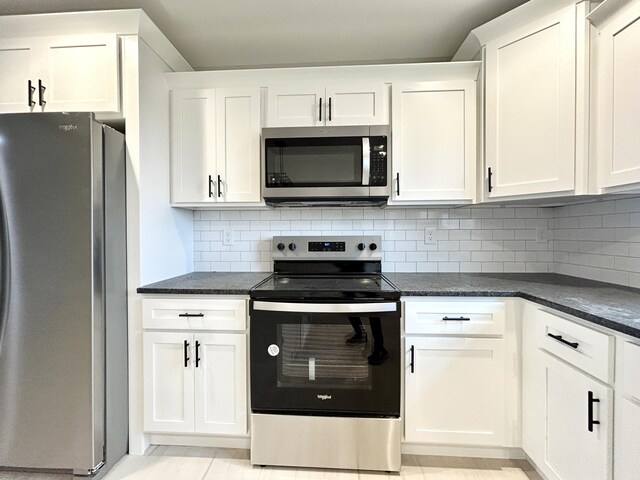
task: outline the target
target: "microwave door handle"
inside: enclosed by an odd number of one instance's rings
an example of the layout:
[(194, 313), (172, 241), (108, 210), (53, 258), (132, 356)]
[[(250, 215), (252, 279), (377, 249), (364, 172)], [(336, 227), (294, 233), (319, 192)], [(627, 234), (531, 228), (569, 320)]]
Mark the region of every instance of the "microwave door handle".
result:
[(369, 185), (370, 173), (370, 141), (369, 137), (363, 137), (362, 140), (362, 185), (365, 186)]

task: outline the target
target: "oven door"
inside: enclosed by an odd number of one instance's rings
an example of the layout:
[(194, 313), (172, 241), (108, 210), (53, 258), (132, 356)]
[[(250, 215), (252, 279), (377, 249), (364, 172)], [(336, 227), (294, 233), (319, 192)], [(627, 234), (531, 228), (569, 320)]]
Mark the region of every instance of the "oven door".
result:
[(273, 413), (387, 417), (400, 417), (400, 377), (401, 373), (400, 348), (400, 302), (370, 303), (298, 303), (251, 301), (250, 351), (251, 399), (252, 413)]

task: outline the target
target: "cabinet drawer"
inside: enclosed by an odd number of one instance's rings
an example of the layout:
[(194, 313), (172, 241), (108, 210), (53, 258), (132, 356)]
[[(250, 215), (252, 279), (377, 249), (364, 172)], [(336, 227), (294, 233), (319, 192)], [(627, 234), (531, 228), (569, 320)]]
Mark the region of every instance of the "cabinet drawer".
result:
[(485, 301), (481, 300), (459, 301), (432, 299), (433, 300), (409, 301), (404, 301), (405, 329), (407, 333), (441, 334), (448, 335), (503, 335), (505, 330), (505, 303), (497, 301)]
[(613, 380), (613, 347), (614, 337), (588, 328), (550, 313), (539, 310), (537, 316), (538, 346), (610, 385)]
[(143, 299), (142, 303), (143, 311), (143, 329), (170, 329), (219, 330), (246, 330), (246, 299), (212, 299)]
[(640, 370), (638, 367), (640, 364), (640, 346), (629, 342), (624, 342), (623, 347), (623, 365), (622, 369), (623, 375), (623, 388), (624, 392), (633, 397), (640, 402)]

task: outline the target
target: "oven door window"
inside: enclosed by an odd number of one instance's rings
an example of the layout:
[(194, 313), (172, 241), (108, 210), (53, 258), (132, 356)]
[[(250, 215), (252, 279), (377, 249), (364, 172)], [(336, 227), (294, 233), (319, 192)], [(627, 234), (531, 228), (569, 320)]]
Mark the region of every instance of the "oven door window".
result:
[(265, 139), (266, 169), (266, 186), (270, 188), (356, 186), (362, 186), (362, 170), (363, 166), (362, 137), (336, 137), (328, 138)]
[(262, 311), (251, 311), (250, 354), (252, 411), (264, 413), (275, 413), (357, 414), (367, 416), (399, 416), (400, 396), (400, 324), (399, 313), (359, 314), (317, 314)]

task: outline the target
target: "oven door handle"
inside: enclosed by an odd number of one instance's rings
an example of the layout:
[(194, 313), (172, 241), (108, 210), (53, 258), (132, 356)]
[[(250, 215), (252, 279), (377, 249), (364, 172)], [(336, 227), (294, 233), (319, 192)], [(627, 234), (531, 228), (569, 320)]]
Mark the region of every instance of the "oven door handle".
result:
[(252, 309), (262, 311), (287, 312), (316, 313), (364, 313), (387, 312), (393, 312), (397, 311), (397, 302), (373, 303), (296, 303), (276, 302), (254, 301)]

